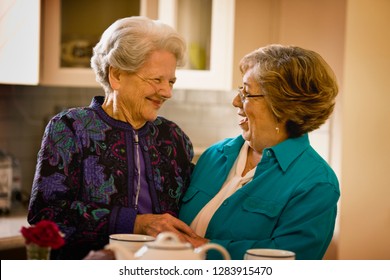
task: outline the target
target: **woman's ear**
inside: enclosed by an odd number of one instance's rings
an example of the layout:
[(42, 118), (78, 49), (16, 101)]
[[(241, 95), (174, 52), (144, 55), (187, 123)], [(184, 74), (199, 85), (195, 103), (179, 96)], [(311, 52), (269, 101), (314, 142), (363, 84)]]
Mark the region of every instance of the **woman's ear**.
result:
[(120, 85), (121, 75), (121, 71), (117, 68), (110, 66), (109, 69), (109, 82), (111, 86), (112, 89), (115, 90), (119, 89)]

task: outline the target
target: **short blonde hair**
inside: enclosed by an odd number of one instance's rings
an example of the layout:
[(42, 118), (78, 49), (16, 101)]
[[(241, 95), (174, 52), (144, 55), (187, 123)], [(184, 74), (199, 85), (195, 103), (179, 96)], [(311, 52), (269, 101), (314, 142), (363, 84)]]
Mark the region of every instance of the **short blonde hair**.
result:
[(142, 66), (153, 52), (157, 50), (165, 50), (171, 52), (176, 58), (178, 67), (184, 64), (184, 55), (186, 47), (184, 39), (170, 26), (159, 21), (150, 19), (142, 16), (135, 16), (120, 19), (116, 21), (104, 31), (100, 40), (94, 48), (91, 60), (91, 66), (95, 73), (96, 79), (103, 87), (107, 91), (112, 91), (111, 87), (109, 83), (108, 76), (110, 66), (132, 73), (137, 72)]
[(290, 137), (297, 137), (314, 130), (320, 127), (329, 118), (335, 107), (335, 99), (338, 93), (338, 87), (335, 75), (331, 68), (319, 54), (313, 51), (294, 46), (285, 46), (273, 44), (256, 50), (243, 57), (239, 64), (242, 75), (250, 69), (254, 68), (254, 77), (256, 81), (265, 95), (265, 98), (277, 120), (286, 120), (287, 131)]

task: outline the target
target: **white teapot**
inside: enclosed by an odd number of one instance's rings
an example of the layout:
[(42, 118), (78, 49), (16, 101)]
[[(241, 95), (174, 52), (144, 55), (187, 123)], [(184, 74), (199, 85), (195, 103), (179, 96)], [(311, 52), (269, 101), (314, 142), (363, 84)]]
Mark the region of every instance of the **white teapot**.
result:
[(172, 232), (164, 232), (159, 234), (154, 242), (149, 242), (134, 253), (117, 244), (109, 244), (105, 246), (105, 248), (113, 251), (117, 260), (189, 260), (205, 260), (207, 251), (213, 249), (218, 250), (226, 261), (231, 259), (230, 255), (225, 248), (218, 244), (212, 243), (205, 244), (195, 249), (194, 249), (190, 243), (185, 243), (181, 242), (176, 234)]

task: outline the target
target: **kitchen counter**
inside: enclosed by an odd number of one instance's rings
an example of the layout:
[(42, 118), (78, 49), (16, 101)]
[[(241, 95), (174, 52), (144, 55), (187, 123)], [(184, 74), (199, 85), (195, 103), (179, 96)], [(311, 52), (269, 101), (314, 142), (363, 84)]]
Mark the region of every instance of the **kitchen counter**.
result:
[(24, 240), (20, 232), (21, 226), (28, 226), (27, 217), (27, 209), (20, 205), (15, 206), (17, 207), (13, 207), (8, 215), (4, 215), (4, 214), (0, 216), (0, 251), (14, 249), (24, 247)]

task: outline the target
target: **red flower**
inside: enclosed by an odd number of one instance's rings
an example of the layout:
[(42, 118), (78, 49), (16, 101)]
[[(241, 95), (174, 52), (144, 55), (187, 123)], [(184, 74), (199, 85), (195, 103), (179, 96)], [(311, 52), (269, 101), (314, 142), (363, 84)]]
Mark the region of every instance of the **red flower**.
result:
[(21, 228), (21, 232), (24, 238), (25, 238), (26, 244), (34, 243), (42, 247), (50, 247), (54, 249), (58, 249), (66, 243), (56, 223), (48, 220), (42, 220), (34, 225), (28, 228), (24, 227)]

